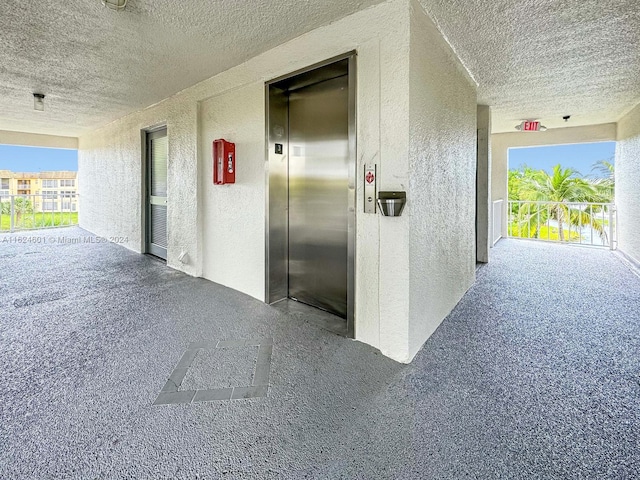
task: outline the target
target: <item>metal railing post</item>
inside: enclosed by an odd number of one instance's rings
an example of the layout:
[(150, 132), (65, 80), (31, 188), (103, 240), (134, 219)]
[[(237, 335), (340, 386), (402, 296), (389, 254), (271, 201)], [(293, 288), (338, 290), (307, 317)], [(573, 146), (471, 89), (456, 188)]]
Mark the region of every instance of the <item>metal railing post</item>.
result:
[[(555, 202), (535, 201), (508, 201), (507, 234), (509, 238), (526, 238), (556, 242), (560, 242), (559, 231), (562, 227), (566, 243), (607, 247), (614, 251), (617, 247), (616, 230), (616, 223), (617, 213), (615, 204), (610, 203)], [(552, 222), (556, 224), (555, 228), (559, 238), (551, 239)], [(543, 225), (547, 228), (546, 240), (541, 234), (541, 229)], [(540, 218), (543, 210), (547, 213), (543, 222)], [(537, 235), (531, 235), (531, 228), (537, 229)], [(588, 225), (588, 231), (585, 236), (583, 230)], [(521, 217), (512, 211), (520, 212)], [(594, 238), (594, 234), (598, 234), (598, 239)], [(578, 215), (572, 218), (572, 213)], [(513, 231), (518, 227), (518, 232)], [(577, 236), (574, 240), (573, 235)]]
[(10, 198), (10, 232), (13, 233), (14, 231), (15, 224), (14, 223), (15, 207), (14, 202), (15, 195), (11, 195)]
[(613, 219), (614, 211), (613, 213), (614, 208), (613, 205), (609, 205), (609, 246), (610, 250), (614, 250), (614, 243), (613, 239), (614, 227)]
[[(79, 194), (53, 194), (46, 192), (42, 194), (17, 194), (0, 196), (0, 202), (5, 213), (0, 212), (0, 220), (4, 219), (4, 223), (8, 223), (5, 232), (13, 233), (22, 231), (49, 228), (53, 228), (78, 224), (71, 219), (78, 214), (78, 204)], [(68, 202), (66, 210), (64, 201)], [(9, 222), (5, 219), (8, 214)]]

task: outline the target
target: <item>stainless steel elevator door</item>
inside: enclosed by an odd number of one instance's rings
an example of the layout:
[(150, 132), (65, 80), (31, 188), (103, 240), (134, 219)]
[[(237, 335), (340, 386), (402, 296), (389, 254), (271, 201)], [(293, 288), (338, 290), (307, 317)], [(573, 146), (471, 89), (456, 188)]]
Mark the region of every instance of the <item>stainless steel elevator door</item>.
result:
[(289, 95), (289, 297), (310, 305), (321, 308), (346, 318), (347, 314), (348, 211), (349, 147), (348, 129), (349, 115), (348, 76), (345, 75), (293, 91)]

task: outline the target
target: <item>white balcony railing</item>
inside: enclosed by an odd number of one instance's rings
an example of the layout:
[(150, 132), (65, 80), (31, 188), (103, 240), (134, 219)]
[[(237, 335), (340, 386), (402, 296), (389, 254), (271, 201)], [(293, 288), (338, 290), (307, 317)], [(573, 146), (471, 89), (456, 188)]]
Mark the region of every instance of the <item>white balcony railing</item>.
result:
[(79, 194), (70, 192), (49, 192), (42, 194), (0, 195), (0, 232), (11, 232), (25, 230), (31, 230), (76, 225), (78, 224)]
[(551, 202), (509, 201), (507, 214), (508, 222), (508, 236), (512, 238), (524, 238), (536, 240), (608, 247), (615, 250), (616, 244), (615, 222), (616, 216), (615, 204), (610, 203)]
[(504, 199), (493, 201), (492, 212), (492, 245), (495, 245), (502, 236), (502, 228), (503, 210)]

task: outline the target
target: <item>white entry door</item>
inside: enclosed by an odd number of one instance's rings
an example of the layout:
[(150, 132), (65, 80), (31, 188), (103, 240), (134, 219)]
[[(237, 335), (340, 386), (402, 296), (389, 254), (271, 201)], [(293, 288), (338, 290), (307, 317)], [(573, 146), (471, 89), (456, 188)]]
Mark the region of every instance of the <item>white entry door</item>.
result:
[(167, 171), (168, 150), (167, 130), (166, 128), (147, 133), (147, 224), (146, 233), (147, 253), (157, 256), (166, 260), (167, 254)]

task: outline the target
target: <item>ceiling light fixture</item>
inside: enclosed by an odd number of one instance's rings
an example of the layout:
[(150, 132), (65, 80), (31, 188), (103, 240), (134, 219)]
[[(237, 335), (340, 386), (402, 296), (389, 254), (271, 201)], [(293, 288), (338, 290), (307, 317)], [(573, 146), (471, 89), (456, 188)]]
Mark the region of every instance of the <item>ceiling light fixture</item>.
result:
[(127, 3), (128, 0), (102, 0), (102, 3), (104, 6), (117, 11), (122, 10), (126, 7)]
[(39, 111), (44, 111), (44, 101), (45, 95), (43, 94), (37, 93), (33, 93), (34, 101), (34, 110)]

